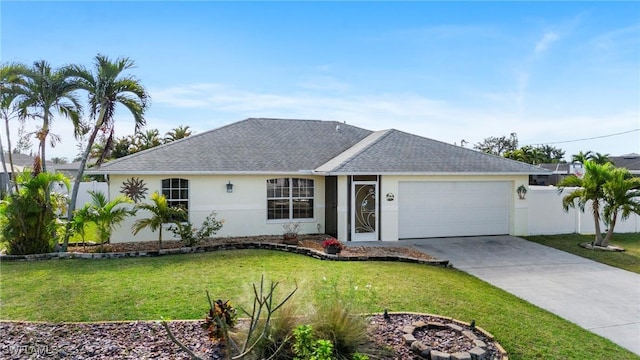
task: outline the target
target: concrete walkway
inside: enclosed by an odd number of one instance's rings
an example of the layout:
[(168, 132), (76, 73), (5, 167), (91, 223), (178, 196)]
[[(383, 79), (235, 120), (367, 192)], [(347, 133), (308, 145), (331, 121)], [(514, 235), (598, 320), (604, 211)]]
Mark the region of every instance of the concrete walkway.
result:
[(486, 236), (481, 237), (447, 238), (411, 240), (400, 240), (400, 244), (411, 244), (420, 250), (440, 259), (448, 259), (455, 268), (459, 269), (551, 312), (640, 355), (640, 275), (599, 263), (558, 250), (511, 236)]

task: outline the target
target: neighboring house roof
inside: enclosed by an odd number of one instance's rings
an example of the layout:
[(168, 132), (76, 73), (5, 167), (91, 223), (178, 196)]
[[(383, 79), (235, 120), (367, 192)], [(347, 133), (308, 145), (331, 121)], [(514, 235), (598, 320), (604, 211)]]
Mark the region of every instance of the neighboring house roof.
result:
[(619, 156), (613, 156), (609, 157), (613, 164), (618, 167), (622, 167), (626, 168), (633, 174), (640, 174), (640, 154), (632, 153), (628, 154)]
[[(24, 170), (23, 166), (19, 166), (14, 164), (13, 169), (13, 170), (17, 172), (21, 172)], [(10, 164), (9, 162), (4, 162), (4, 166), (0, 170), (4, 169), (6, 166), (7, 171), (10, 173), (11, 173), (11, 169)]]
[(538, 166), (545, 169), (549, 170), (553, 172), (553, 174), (569, 174), (570, 168), (570, 164), (566, 163), (546, 163), (544, 164), (539, 164)]
[[(34, 161), (35, 157), (26, 154), (16, 153), (12, 153), (11, 156), (14, 166), (16, 165), (18, 166), (32, 168)], [(54, 163), (48, 160), (47, 159), (46, 164), (47, 167), (55, 167)], [(4, 154), (6, 163), (9, 163), (9, 155), (6, 151)]]
[(335, 121), (301, 120), (251, 118), (143, 151), (104, 164), (99, 168), (90, 169), (86, 173), (102, 174), (168, 174), (267, 173), (380, 174), (414, 174), (479, 173), (522, 174), (547, 173), (547, 171), (531, 165), (414, 135), (396, 130), (389, 130), (374, 132)]
[[(640, 174), (640, 154), (630, 153), (632, 154), (628, 154), (619, 156), (610, 156), (609, 159), (616, 167), (620, 167), (628, 169), (632, 174)], [(555, 174), (569, 174), (571, 164), (567, 163), (547, 163), (538, 165), (540, 167), (551, 171)]]

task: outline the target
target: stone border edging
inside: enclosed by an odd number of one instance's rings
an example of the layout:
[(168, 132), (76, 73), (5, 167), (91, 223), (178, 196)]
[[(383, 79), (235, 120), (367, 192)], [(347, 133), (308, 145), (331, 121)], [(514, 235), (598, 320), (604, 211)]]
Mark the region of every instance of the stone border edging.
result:
[[(481, 345), (485, 344), (475, 336), (472, 331), (466, 330), (462, 330), (458, 325), (470, 327), (470, 323), (459, 320), (449, 317), (433, 314), (413, 312), (389, 312), (390, 315), (416, 315), (433, 317), (449, 322), (448, 324), (442, 323), (415, 323), (410, 326), (403, 328), (403, 333), (402, 342), (408, 346), (418, 355), (422, 357), (420, 352), (426, 350), (426, 346), (415, 339), (413, 332), (421, 328), (440, 328), (453, 330), (473, 341), (477, 346), (469, 352), (465, 352), (450, 354), (439, 352), (433, 355), (433, 350), (429, 349), (430, 354), (427, 358), (440, 360), (445, 359), (459, 360), (466, 359), (485, 359), (484, 350)], [(508, 360), (508, 354), (504, 348), (496, 341), (494, 336), (484, 329), (478, 326), (474, 326), (474, 328), (493, 343), (502, 357), (502, 360)]]
[(280, 244), (267, 242), (244, 242), (242, 243), (233, 243), (192, 247), (187, 247), (147, 251), (136, 251), (109, 253), (96, 253), (66, 252), (24, 255), (0, 255), (0, 261), (27, 261), (46, 260), (69, 259), (106, 259), (123, 258), (152, 257), (178, 254), (199, 253), (226, 250), (261, 249), (289, 252), (308, 256), (316, 259), (336, 261), (393, 261), (441, 266), (448, 266), (449, 260), (429, 260), (395, 255), (381, 256), (343, 256), (326, 254), (323, 252), (307, 248), (303, 248), (293, 245)]

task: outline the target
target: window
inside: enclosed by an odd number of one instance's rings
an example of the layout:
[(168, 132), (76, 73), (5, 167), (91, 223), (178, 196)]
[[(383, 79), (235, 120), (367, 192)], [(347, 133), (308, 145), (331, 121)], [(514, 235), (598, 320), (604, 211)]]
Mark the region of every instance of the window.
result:
[(179, 207), (184, 209), (188, 215), (189, 203), (189, 194), (188, 185), (189, 181), (185, 179), (177, 178), (172, 178), (168, 179), (162, 179), (162, 194), (166, 197), (168, 205), (171, 207)]
[(277, 178), (277, 179), (267, 179), (267, 220), (274, 220), (313, 219), (314, 215), (313, 211), (314, 207), (314, 180), (298, 178)]

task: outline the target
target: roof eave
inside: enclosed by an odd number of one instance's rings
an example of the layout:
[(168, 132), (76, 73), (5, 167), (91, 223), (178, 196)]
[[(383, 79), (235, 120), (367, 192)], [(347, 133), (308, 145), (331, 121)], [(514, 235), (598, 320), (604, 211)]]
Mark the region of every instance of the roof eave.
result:
[(550, 175), (550, 172), (377, 172), (373, 171), (365, 172), (339, 172), (324, 172), (323, 175), (328, 176), (357, 175), (372, 175), (395, 176), (517, 176), (540, 175)]
[(137, 175), (135, 176), (143, 175), (179, 175), (183, 176), (188, 175), (318, 175), (311, 170), (287, 171), (144, 171), (122, 170), (112, 170), (102, 171), (94, 170), (85, 172), (86, 175)]

